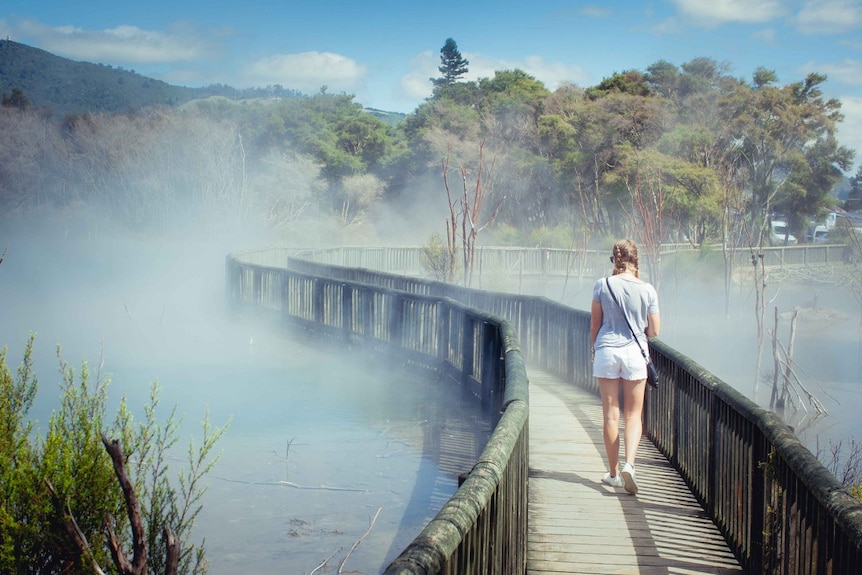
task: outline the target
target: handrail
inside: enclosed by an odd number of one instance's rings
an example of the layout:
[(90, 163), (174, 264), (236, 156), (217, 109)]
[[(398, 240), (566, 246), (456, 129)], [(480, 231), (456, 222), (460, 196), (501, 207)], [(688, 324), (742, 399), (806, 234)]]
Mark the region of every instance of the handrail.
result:
[[(747, 572), (820, 574), (854, 572), (862, 562), (862, 507), (774, 413), (767, 412), (691, 360), (659, 340), (653, 340), (650, 349), (664, 383), (658, 391), (648, 390), (645, 414), (645, 432), (680, 473), (718, 527)], [(508, 320), (514, 327), (525, 359), (564, 379), (596, 392), (589, 361), (589, 315), (543, 298), (480, 291), (412, 277), (291, 259), (291, 267), (337, 280), (378, 286), (430, 297), (444, 297)]]
[(342, 344), (358, 345), (391, 355), (456, 382), (473, 398), (500, 414), (490, 438), (462, 485), (436, 516), (386, 570), (387, 575), (452, 573), (480, 575), (522, 573), (526, 572), (528, 439), (528, 388), (525, 368), (513, 326), (507, 321), (444, 297), (435, 297), (335, 278), (265, 264), (280, 258), (271, 253), (247, 257), (228, 256), (226, 263), (226, 293), (229, 306), (235, 310), (249, 310), (277, 316), (284, 324)]
[[(493, 271), (503, 271), (509, 275), (537, 276), (597, 277), (608, 270), (607, 251), (587, 249), (571, 249), (536, 247), (514, 247), (480, 246), (474, 252), (474, 269), (477, 274)], [(301, 258), (316, 262), (354, 268), (362, 268), (414, 276), (422, 274), (425, 248), (421, 246), (391, 246), (375, 247), (341, 246), (340, 247), (294, 250), (295, 254), (301, 254)], [(760, 250), (762, 264), (767, 267), (775, 267), (838, 264), (845, 263), (848, 256), (847, 246), (840, 244), (803, 244), (801, 245), (765, 247)], [(700, 253), (698, 249), (686, 244), (662, 244), (660, 251), (663, 257), (673, 254)], [(748, 248), (735, 248), (732, 253), (734, 266), (745, 267), (750, 265), (752, 255)], [(721, 246), (708, 246), (707, 251), (721, 257)]]

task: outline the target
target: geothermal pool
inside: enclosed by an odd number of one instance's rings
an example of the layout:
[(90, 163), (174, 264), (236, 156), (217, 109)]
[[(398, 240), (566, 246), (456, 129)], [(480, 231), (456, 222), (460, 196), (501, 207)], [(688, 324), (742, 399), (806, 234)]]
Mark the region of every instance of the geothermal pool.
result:
[(62, 346), (62, 357), (79, 373), (82, 360), (87, 360), (92, 376), (109, 373), (109, 419), (124, 393), (137, 420), (149, 396), (149, 385), (157, 379), (161, 388), (159, 412), (163, 421), (175, 404), (184, 417), (179, 441), (170, 454), (171, 476), (184, 466), (189, 439), (202, 442), (201, 424), (207, 411), (212, 426), (231, 425), (217, 447), (223, 455), (204, 482), (208, 487), (191, 541), (205, 540), (211, 575), (257, 572), (309, 573), (326, 561), (318, 572), (334, 572), (343, 565), (344, 572), (377, 573), (406, 547), (456, 490), (458, 474), (469, 470), (488, 438), (493, 423), (449, 386), (421, 381), (393, 365), (372, 364), (348, 352), (329, 353), (226, 313), (223, 290), (224, 248), (219, 246), (133, 242), (28, 244), (12, 245), (0, 270), (0, 346), (8, 345), (7, 362), (15, 370), (30, 332), (38, 334), (34, 354), (40, 389), (30, 416), (44, 430), (52, 410), (59, 406), (57, 343)]

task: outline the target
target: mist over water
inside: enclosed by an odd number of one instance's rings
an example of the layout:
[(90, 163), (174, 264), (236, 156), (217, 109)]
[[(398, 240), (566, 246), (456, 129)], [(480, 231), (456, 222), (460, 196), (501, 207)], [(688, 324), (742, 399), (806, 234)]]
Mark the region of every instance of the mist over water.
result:
[[(51, 412), (59, 403), (57, 347), (77, 372), (85, 359), (93, 372), (110, 373), (109, 414), (126, 393), (134, 416), (140, 420), (151, 382), (158, 380), (162, 389), (159, 417), (164, 419), (175, 404), (185, 419), (170, 462), (176, 473), (184, 464), (189, 438), (201, 441), (201, 423), (207, 411), (211, 425), (231, 424), (219, 445), (224, 455), (206, 480), (209, 489), (192, 540), (205, 539), (211, 575), (245, 572), (309, 572), (329, 558), (330, 573), (375, 520), (372, 530), (350, 557), (345, 569), (377, 573), (408, 544), (457, 488), (457, 473), (467, 471), (490, 433), (490, 423), (452, 390), (419, 381), (390, 366), (371, 365), (347, 352), (333, 353), (226, 314), (224, 295), (224, 263), (227, 252), (269, 245), (265, 237), (152, 237), (114, 232), (89, 240), (58, 227), (43, 228), (7, 220), (0, 223), (0, 248), (9, 247), (0, 269), (0, 345), (8, 346), (7, 362), (14, 369), (20, 361), (29, 333), (37, 333), (34, 357), (40, 384), (37, 402), (30, 414), (42, 434)], [(811, 451), (861, 435), (856, 419), (862, 404), (862, 310), (847, 289), (813, 283), (769, 286), (766, 325), (771, 330), (773, 306), (786, 313), (795, 306), (836, 312), (799, 319), (794, 356), (808, 387), (825, 405), (830, 415), (817, 419), (799, 412), (786, 417)], [(661, 338), (746, 395), (754, 398), (756, 351), (753, 288), (744, 282), (736, 285), (726, 317), (722, 282), (695, 268), (664, 279), (660, 292), (663, 326)], [(578, 282), (542, 279), (515, 291), (545, 296), (586, 311), (595, 277)], [(768, 406), (771, 381), (760, 380), (756, 401)], [(763, 350), (763, 369), (772, 369), (769, 341)], [(779, 324), (782, 342), (787, 342), (788, 319)]]
[(190, 438), (200, 446), (204, 416), (214, 426), (231, 424), (217, 447), (223, 455), (205, 482), (209, 486), (191, 541), (198, 543), (205, 537), (211, 575), (251, 572), (309, 572), (328, 558), (335, 569), (377, 516), (370, 533), (349, 557), (345, 570), (378, 572), (414, 538), (457, 488), (457, 474), (468, 470), (490, 434), (491, 421), (451, 388), (419, 380), (394, 365), (374, 364), (345, 351), (334, 353), (259, 324), (227, 315), (224, 296), (224, 263), (227, 252), (250, 245), (249, 240), (151, 239), (122, 234), (96, 240), (69, 239), (61, 230), (26, 231), (27, 226), (4, 225), (0, 231), (0, 245), (9, 247), (0, 270), (0, 345), (8, 346), (7, 363), (15, 370), (30, 332), (38, 334), (33, 355), (40, 385), (36, 403), (29, 415), (43, 436), (51, 411), (60, 405), (57, 345), (62, 345), (62, 356), (79, 374), (81, 362), (87, 360), (93, 380), (98, 372), (110, 376), (108, 413), (110, 419), (124, 394), (136, 419), (143, 419), (151, 383), (157, 379), (161, 389), (157, 418), (163, 423), (174, 404), (183, 418), (179, 442), (170, 453), (171, 476), (184, 467)]

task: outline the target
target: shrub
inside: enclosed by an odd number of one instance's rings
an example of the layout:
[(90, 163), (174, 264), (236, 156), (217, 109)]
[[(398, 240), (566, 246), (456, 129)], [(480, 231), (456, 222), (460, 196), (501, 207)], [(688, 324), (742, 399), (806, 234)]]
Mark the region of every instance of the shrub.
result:
[[(206, 573), (205, 548), (189, 541), (205, 490), (199, 481), (219, 459), (213, 448), (228, 427), (211, 428), (207, 416), (203, 425), (203, 442), (197, 450), (191, 440), (188, 449), (188, 467), (171, 480), (167, 453), (178, 441), (179, 420), (174, 407), (166, 421), (160, 425), (156, 416), (160, 386), (153, 382), (143, 422), (134, 422), (124, 397), (113, 422), (108, 426), (106, 409), (109, 378), (99, 373), (93, 378), (85, 361), (77, 374), (62, 358), (58, 349), (62, 378), (60, 407), (52, 415), (44, 438), (33, 438), (33, 422), (26, 419), (38, 389), (32, 362), (33, 335), (26, 344), (23, 360), (14, 378), (6, 362), (6, 348), (0, 354), (0, 573), (92, 573), (95, 565), (106, 567), (112, 560), (111, 534), (121, 550), (139, 549), (133, 545), (130, 514), (137, 512), (142, 518), (147, 552), (147, 572), (159, 574), (169, 572), (163, 552), (167, 525), (179, 544), (178, 573)], [(122, 464), (137, 497), (137, 511), (128, 508), (111, 457), (106, 450), (109, 436), (117, 439), (122, 453)], [(82, 544), (71, 535), (76, 528), (86, 543)]]

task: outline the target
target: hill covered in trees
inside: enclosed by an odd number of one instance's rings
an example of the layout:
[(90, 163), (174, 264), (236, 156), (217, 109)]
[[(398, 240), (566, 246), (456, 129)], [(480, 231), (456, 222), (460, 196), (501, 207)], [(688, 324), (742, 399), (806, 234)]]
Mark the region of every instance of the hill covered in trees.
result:
[(213, 85), (201, 88), (178, 86), (143, 76), (134, 71), (106, 65), (75, 61), (52, 54), (46, 51), (9, 40), (0, 40), (0, 93), (10, 95), (16, 89), (25, 96), (30, 105), (49, 110), (59, 116), (103, 111), (114, 112), (145, 108), (160, 105), (175, 106), (194, 99), (218, 96), (233, 98), (284, 97), (298, 96), (299, 92), (278, 86), (256, 89), (241, 90), (224, 85)]

